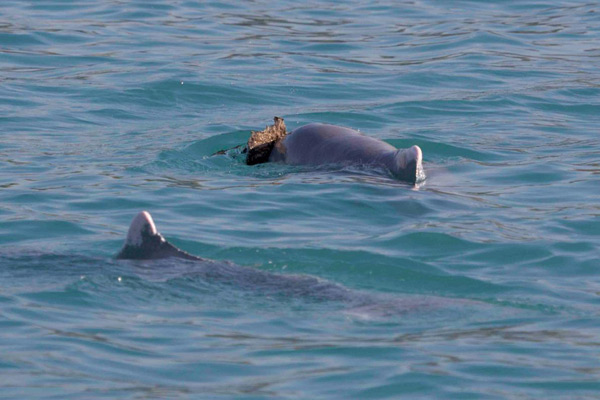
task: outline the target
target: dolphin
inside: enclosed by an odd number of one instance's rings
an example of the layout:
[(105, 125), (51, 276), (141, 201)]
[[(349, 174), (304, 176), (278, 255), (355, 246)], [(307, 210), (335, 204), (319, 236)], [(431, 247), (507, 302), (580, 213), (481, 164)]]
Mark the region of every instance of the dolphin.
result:
[[(401, 315), (415, 311), (435, 310), (441, 307), (447, 308), (452, 305), (462, 307), (473, 302), (464, 300), (422, 295), (404, 295), (400, 298), (383, 293), (377, 294), (348, 288), (342, 285), (309, 275), (287, 274), (276, 273), (239, 265), (226, 261), (218, 261), (207, 259), (190, 254), (169, 243), (158, 231), (151, 215), (146, 211), (141, 211), (133, 218), (123, 247), (115, 258), (123, 260), (159, 260), (168, 258), (190, 260), (195, 263), (194, 272), (213, 281), (232, 283), (235, 287), (256, 291), (269, 296), (298, 296), (319, 300), (340, 302), (345, 305), (345, 313), (362, 319)], [(160, 268), (166, 265), (174, 269), (177, 264), (170, 262), (166, 264), (159, 264)]]
[(353, 296), (352, 291), (340, 285), (307, 275), (279, 274), (245, 266), (241, 266), (227, 261), (218, 261), (207, 259), (190, 254), (169, 243), (158, 231), (151, 215), (146, 211), (141, 211), (133, 218), (123, 247), (115, 258), (122, 260), (160, 260), (168, 258), (190, 260), (197, 262), (195, 272), (208, 277), (213, 281), (233, 282), (236, 287), (259, 290), (264, 294), (275, 294), (308, 296), (314, 298), (356, 303), (361, 306), (373, 303), (360, 296)]
[(249, 165), (265, 162), (281, 162), (292, 165), (312, 165), (335, 164), (370, 165), (382, 167), (388, 171), (397, 179), (409, 182), (414, 184), (425, 179), (422, 163), (423, 155), (421, 148), (415, 145), (406, 149), (398, 149), (383, 141), (362, 134), (350, 128), (328, 124), (318, 123), (313, 123), (297, 128), (290, 133), (286, 133), (283, 119), (275, 117), (275, 125), (267, 127), (263, 132), (253, 132), (247, 147), (248, 154), (247, 161)]

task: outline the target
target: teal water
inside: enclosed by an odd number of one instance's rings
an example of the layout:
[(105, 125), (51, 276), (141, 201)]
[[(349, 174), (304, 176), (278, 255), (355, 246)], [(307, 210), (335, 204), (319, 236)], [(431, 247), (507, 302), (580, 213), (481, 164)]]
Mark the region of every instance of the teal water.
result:
[[(122, 1), (4, 0), (0, 10), (0, 398), (236, 398), (373, 399), (412, 398), (500, 399), (509, 398), (597, 398), (600, 391), (600, 8), (597, 3), (569, 1), (264, 2)], [(415, 144), (423, 148), (427, 180), (416, 188), (365, 168), (245, 166), (237, 153), (213, 156), (213, 152), (243, 143), (251, 130), (265, 127), (276, 114), (285, 118), (288, 129), (317, 121), (348, 126), (402, 148)], [(137, 262), (115, 260), (131, 218), (142, 208), (151, 211), (161, 232), (181, 249), (217, 261), (200, 263), (177, 260)]]

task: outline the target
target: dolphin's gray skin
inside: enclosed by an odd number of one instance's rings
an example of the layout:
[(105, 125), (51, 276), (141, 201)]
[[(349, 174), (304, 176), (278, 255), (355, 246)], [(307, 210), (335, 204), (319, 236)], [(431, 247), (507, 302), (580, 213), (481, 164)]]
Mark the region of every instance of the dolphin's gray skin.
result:
[(170, 257), (175, 257), (193, 260), (204, 260), (201, 258), (190, 254), (177, 248), (168, 242), (157, 230), (151, 215), (146, 211), (142, 211), (136, 215), (132, 221), (123, 247), (117, 256), (118, 259), (158, 259)]
[(336, 163), (343, 163), (376, 165), (386, 168), (396, 178), (408, 182), (415, 183), (425, 178), (422, 166), (422, 150), (417, 146), (413, 146), (407, 149), (398, 149), (387, 143), (371, 137), (366, 136), (352, 129), (334, 125), (317, 123), (312, 123), (296, 129), (275, 144), (268, 161), (277, 161), (295, 165), (314, 165)]

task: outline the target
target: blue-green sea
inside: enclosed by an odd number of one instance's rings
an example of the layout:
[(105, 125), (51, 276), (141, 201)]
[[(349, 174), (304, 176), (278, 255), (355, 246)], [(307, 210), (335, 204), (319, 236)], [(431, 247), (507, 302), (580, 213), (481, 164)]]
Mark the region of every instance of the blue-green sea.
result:
[[(3, 0), (0, 6), (0, 399), (600, 399), (600, 3), (562, 0), (450, 1), (351, 1)], [(331, 165), (294, 167), (276, 163), (247, 166), (239, 150), (216, 153), (245, 143), (251, 132), (272, 123), (274, 115), (283, 117), (289, 130), (315, 121), (346, 126), (401, 148), (417, 145), (423, 149), (426, 180), (414, 187), (366, 166)], [(116, 261), (131, 219), (142, 209), (151, 212), (161, 233), (176, 246), (209, 260)]]

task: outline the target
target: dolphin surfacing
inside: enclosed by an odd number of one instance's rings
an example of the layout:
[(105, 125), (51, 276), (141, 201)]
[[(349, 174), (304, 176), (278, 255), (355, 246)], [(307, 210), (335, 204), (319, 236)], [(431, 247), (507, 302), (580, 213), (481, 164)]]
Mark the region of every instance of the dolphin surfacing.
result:
[[(359, 165), (372, 165), (385, 168), (397, 179), (412, 183), (416, 183), (425, 179), (422, 163), (423, 155), (419, 146), (413, 146), (407, 149), (398, 149), (383, 141), (362, 134), (352, 129), (340, 126), (318, 123), (313, 123), (299, 127), (288, 134), (285, 130), (284, 120), (275, 116), (275, 124), (260, 132), (254, 132), (248, 143), (248, 152), (247, 163), (251, 165), (263, 162), (283, 162), (287, 164), (296, 165), (350, 164)], [(253, 143), (253, 139), (262, 135), (267, 138), (260, 146)]]

